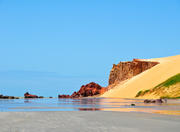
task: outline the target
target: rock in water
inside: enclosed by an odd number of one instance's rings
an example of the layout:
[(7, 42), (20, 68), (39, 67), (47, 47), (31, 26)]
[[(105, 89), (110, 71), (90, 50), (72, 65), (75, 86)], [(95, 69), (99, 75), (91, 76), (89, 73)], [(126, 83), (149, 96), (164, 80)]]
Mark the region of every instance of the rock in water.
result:
[(74, 98), (85, 97), (97, 95), (104, 93), (106, 90), (106, 88), (102, 87), (98, 84), (93, 82), (90, 83), (85, 85), (82, 85), (79, 91), (78, 92), (74, 92), (71, 96), (69, 95), (60, 95), (57, 97), (62, 98)]
[(29, 94), (27, 91), (24, 95), (25, 98), (38, 98), (38, 96), (36, 95)]
[(157, 99), (153, 100), (146, 99), (145, 101), (144, 99), (144, 103), (163, 103), (165, 102), (161, 99)]

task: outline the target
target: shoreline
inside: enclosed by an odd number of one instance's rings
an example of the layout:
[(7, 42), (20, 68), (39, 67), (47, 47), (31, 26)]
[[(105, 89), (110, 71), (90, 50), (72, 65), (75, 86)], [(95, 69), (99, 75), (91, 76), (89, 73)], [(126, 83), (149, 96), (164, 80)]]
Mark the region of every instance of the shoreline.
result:
[(1, 132), (37, 132), (41, 132), (50, 131), (57, 132), (61, 131), (66, 132), (71, 132), (69, 131), (77, 132), (81, 131), (88, 132), (96, 131), (103, 132), (110, 131), (117, 132), (121, 131), (126, 132), (142, 132), (146, 131), (151, 132), (170, 132), (168, 131), (178, 132), (180, 128), (179, 124), (180, 120), (180, 116), (164, 115), (147, 113), (131, 112), (132, 113), (126, 112), (122, 112), (100, 111), (61, 111), (55, 112), (48, 111), (44, 112), (0, 112), (0, 118), (2, 122), (0, 122)]
[(41, 98), (33, 99), (22, 99), (16, 100), (12, 99), (2, 100), (0, 98), (1, 103), (0, 110), (2, 112), (26, 112), (33, 111), (31, 112), (50, 111), (96, 111), (125, 112), (130, 112), (151, 113), (167, 115), (175, 115), (180, 116), (180, 107), (179, 105), (180, 99), (168, 99), (166, 102), (162, 103), (154, 102), (156, 103), (146, 103), (141, 99), (129, 99), (109, 98), (103, 98), (99, 97), (95, 98), (90, 98), (86, 97), (88, 98), (74, 99), (65, 99), (51, 98), (53, 99), (48, 98), (40, 99)]

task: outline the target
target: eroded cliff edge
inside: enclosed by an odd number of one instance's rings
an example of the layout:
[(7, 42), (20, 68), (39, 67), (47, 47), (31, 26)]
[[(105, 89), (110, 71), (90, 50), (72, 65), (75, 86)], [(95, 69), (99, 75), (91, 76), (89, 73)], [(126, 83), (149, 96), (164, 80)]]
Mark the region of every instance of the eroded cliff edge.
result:
[(133, 59), (133, 61), (121, 62), (120, 63), (116, 65), (117, 64), (114, 64), (112, 69), (111, 70), (109, 78), (109, 86), (112, 86), (120, 83), (121, 82), (131, 78), (149, 69), (158, 64), (160, 63), (158, 62), (145, 61), (138, 59)]

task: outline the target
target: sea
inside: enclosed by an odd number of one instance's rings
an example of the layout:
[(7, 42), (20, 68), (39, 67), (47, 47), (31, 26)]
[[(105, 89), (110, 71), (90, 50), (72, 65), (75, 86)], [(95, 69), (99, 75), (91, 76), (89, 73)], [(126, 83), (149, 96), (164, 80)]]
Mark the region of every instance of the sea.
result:
[(3, 112), (17, 112), (38, 111), (109, 111), (130, 112), (135, 112), (150, 113), (165, 114), (176, 115), (180, 115), (180, 99), (168, 99), (166, 103), (161, 103), (163, 104), (157, 103), (149, 103), (151, 104), (144, 103), (144, 100), (140, 99), (132, 99), (112, 98), (89, 98), (73, 99), (69, 99), (49, 98), (38, 99), (40, 98), (36, 99), (0, 99), (0, 111)]

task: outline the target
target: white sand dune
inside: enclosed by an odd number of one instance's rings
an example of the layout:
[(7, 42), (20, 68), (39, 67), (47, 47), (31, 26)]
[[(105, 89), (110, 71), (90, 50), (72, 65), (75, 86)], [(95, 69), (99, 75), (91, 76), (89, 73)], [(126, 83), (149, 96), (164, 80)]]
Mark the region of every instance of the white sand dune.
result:
[[(147, 70), (136, 76), (128, 80), (126, 83), (117, 85), (112, 89), (103, 94), (102, 97), (110, 97), (129, 98), (135, 98), (136, 95), (139, 91), (144, 90), (150, 89), (156, 86), (164, 81), (180, 72), (180, 55), (176, 55), (178, 56), (164, 57), (166, 58), (145, 59), (141, 59), (144, 61), (155, 61), (161, 63), (157, 65), (148, 70)], [(156, 96), (152, 96), (152, 95), (148, 97), (147, 96), (144, 98), (159, 98)]]

